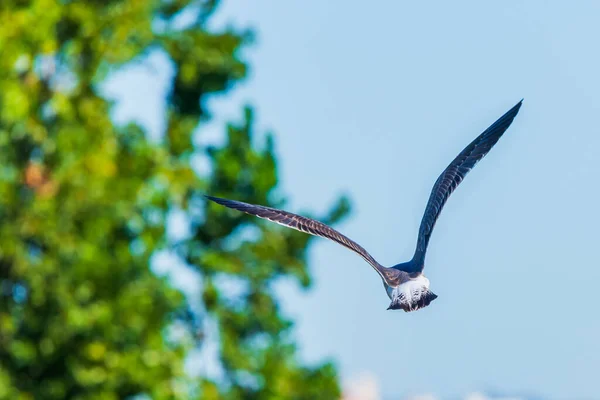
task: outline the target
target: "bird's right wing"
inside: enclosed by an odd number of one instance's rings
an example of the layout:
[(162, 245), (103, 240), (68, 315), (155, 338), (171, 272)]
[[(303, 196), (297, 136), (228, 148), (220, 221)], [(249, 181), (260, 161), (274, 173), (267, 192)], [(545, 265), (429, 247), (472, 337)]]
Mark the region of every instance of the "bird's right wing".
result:
[(384, 267), (380, 264), (360, 245), (334, 229), (318, 221), (278, 209), (226, 199), (206, 195), (205, 197), (212, 201), (224, 206), (256, 216), (305, 233), (330, 239), (353, 251), (358, 254), (370, 264), (380, 275), (389, 286), (396, 286), (398, 283), (398, 271), (393, 269)]
[(460, 153), (441, 174), (432, 189), (420, 227), (416, 251), (411, 264), (415, 267), (415, 271), (406, 271), (411, 272), (422, 271), (424, 264), (424, 258), (432, 231), (443, 207), (451, 194), (469, 172), (493, 147), (508, 128), (517, 114), (522, 104), (522, 100), (513, 107), (483, 132)]

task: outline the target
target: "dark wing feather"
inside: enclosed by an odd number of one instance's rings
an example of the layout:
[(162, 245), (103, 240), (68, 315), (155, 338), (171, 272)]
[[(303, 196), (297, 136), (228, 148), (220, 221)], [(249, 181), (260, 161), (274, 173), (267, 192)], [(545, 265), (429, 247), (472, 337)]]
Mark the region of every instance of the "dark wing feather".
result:
[(387, 284), (392, 285), (398, 284), (394, 279), (398, 276), (397, 271), (390, 268), (386, 268), (381, 265), (361, 246), (344, 235), (330, 227), (318, 221), (281, 210), (263, 206), (250, 204), (239, 201), (225, 199), (206, 195), (208, 199), (224, 206), (244, 212), (297, 230), (306, 233), (330, 239), (357, 253), (364, 259), (380, 274)]
[(432, 189), (420, 227), (416, 251), (411, 264), (416, 270), (410, 272), (422, 271), (428, 243), (437, 219), (444, 205), (451, 194), (457, 187), (468, 173), (491, 149), (511, 124), (522, 104), (522, 100), (496, 121), (464, 149), (440, 175)]

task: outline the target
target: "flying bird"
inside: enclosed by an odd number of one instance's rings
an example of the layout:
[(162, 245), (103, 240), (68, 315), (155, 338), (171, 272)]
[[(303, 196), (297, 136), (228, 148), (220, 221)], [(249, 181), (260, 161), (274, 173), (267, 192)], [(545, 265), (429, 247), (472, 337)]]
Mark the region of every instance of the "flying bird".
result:
[(210, 196), (205, 196), (210, 200), (227, 207), (237, 210), (310, 234), (330, 239), (355, 252), (374, 268), (381, 278), (388, 296), (391, 300), (388, 310), (402, 309), (406, 312), (415, 311), (427, 306), (439, 296), (429, 290), (430, 282), (423, 274), (426, 251), (433, 229), (442, 209), (449, 197), (468, 173), (490, 150), (497, 142), (511, 124), (520, 109), (523, 100), (521, 100), (469, 144), (448, 166), (438, 178), (433, 187), (420, 225), (415, 253), (411, 260), (389, 267), (384, 267), (378, 262), (360, 245), (334, 229), (318, 221), (278, 209)]

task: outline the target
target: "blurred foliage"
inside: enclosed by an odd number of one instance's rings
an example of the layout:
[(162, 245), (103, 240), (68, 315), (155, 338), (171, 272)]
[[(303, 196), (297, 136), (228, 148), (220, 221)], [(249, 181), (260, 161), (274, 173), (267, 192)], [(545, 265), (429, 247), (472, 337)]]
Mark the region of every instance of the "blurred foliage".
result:
[[(296, 399), (335, 398), (340, 394), (333, 365), (306, 366), (299, 362), (290, 329), (292, 323), (282, 315), (271, 285), (280, 277), (291, 276), (305, 287), (311, 282), (306, 267), (306, 250), (311, 237), (202, 201), (202, 192), (273, 206), (283, 205), (275, 190), (278, 182), (273, 140), (269, 135), (262, 145), (253, 135), (252, 109), (246, 109), (242, 122), (227, 127), (225, 144), (208, 148), (194, 145), (193, 133), (202, 134), (202, 126), (210, 117), (207, 101), (211, 94), (224, 92), (246, 76), (247, 67), (240, 52), (251, 39), (251, 32), (233, 29), (209, 29), (207, 23), (218, 6), (217, 1), (167, 0), (3, 0), (0, 5), (0, 286), (0, 399), (114, 399), (146, 397), (157, 399)], [(166, 106), (166, 131), (159, 143), (149, 141), (143, 127), (132, 124), (117, 126), (110, 119), (111, 104), (98, 89), (107, 76), (131, 63), (142, 63), (154, 50), (169, 55), (175, 69)], [(171, 251), (200, 275), (200, 305), (151, 272), (150, 260), (159, 251)], [(209, 343), (217, 344), (217, 356), (212, 361), (221, 372), (218, 376), (189, 377), (183, 365), (191, 350), (201, 349)], [(183, 210), (191, 223), (191, 235), (175, 244), (166, 235), (167, 216), (172, 209)], [(348, 212), (348, 202), (343, 198), (321, 220), (333, 224)], [(197, 156), (207, 157), (211, 168), (204, 175), (194, 172), (190, 161)], [(183, 25), (181, 15), (194, 16)], [(226, 289), (233, 282), (239, 290)]]

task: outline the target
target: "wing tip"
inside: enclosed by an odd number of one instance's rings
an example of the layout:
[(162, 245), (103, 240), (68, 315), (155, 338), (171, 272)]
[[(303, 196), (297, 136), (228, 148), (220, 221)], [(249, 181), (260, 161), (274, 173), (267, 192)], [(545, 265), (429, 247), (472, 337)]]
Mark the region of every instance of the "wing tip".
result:
[(515, 106), (514, 105), (510, 111), (514, 111), (516, 115), (522, 105), (524, 98), (522, 98)]
[(513, 119), (515, 118), (519, 111), (521, 107), (524, 100), (524, 98), (523, 98), (509, 110), (492, 125), (493, 126), (497, 123), (501, 121), (507, 121), (509, 126), (511, 124)]
[(225, 203), (228, 201), (225, 199), (221, 198), (205, 194), (203, 196), (207, 199), (218, 204), (225, 205)]

